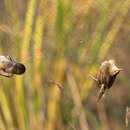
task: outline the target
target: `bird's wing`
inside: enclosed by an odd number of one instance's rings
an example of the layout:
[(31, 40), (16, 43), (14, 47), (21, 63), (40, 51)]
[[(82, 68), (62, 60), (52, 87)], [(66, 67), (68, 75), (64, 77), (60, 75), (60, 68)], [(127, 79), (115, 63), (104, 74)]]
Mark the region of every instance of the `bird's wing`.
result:
[(104, 73), (102, 69), (100, 69), (97, 75), (97, 77), (99, 84), (105, 84), (106, 83), (107, 75), (106, 76), (105, 71)]
[(107, 84), (108, 89), (111, 88), (111, 87), (113, 84), (115, 80), (116, 76), (116, 75), (112, 76), (109, 76), (108, 79), (108, 86)]

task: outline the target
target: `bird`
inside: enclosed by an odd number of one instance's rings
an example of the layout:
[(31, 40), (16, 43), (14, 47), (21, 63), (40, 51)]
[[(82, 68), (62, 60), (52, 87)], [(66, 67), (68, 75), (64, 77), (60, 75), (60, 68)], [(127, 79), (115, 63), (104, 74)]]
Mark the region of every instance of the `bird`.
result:
[(26, 70), (26, 67), (21, 63), (19, 63), (15, 61), (14, 60), (11, 56), (2, 56), (1, 54), (0, 59), (0, 75), (3, 76), (8, 77), (12, 77), (14, 74), (19, 75), (23, 74)]
[(94, 76), (90, 75), (91, 78), (96, 81), (98, 88), (100, 88), (97, 98), (97, 102), (99, 102), (99, 101), (102, 97), (104, 94), (106, 90), (106, 89), (110, 89), (112, 86), (116, 78), (119, 73), (119, 72), (123, 70), (122, 68), (118, 68), (115, 63), (115, 60), (109, 59), (111, 60), (107, 60), (102, 63), (97, 73), (96, 79)]

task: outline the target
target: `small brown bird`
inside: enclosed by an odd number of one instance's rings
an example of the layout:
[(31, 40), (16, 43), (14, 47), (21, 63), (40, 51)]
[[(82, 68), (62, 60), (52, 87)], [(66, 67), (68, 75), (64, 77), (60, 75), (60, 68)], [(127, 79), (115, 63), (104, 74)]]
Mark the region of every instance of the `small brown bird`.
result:
[(99, 89), (100, 87), (99, 93), (97, 98), (97, 102), (99, 101), (105, 92), (105, 90), (111, 88), (115, 80), (117, 75), (118, 75), (121, 70), (124, 70), (119, 68), (115, 65), (115, 61), (113, 60), (107, 60), (109, 61), (104, 61), (101, 65), (97, 74), (97, 78), (96, 78), (91, 75), (90, 75), (92, 79), (93, 79), (97, 82)]
[(10, 56), (0, 56), (0, 75), (7, 77), (11, 77), (15, 74), (18, 74), (19, 75), (24, 73), (26, 69), (24, 65), (20, 63), (15, 62)]

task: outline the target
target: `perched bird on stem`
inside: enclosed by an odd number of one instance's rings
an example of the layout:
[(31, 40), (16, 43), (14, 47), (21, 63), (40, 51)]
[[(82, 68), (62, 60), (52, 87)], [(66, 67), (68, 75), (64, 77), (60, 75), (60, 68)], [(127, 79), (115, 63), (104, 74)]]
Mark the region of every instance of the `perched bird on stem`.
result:
[(9, 56), (0, 56), (0, 75), (7, 77), (11, 77), (15, 74), (19, 75), (24, 73), (26, 69), (24, 65), (15, 61)]
[(98, 71), (96, 79), (94, 76), (90, 75), (91, 78), (96, 81), (97, 84), (100, 89), (97, 97), (97, 102), (100, 100), (105, 92), (105, 90), (111, 88), (116, 78), (116, 77), (119, 73), (119, 72), (123, 70), (123, 69), (118, 68), (115, 64), (115, 61), (113, 60), (107, 60), (109, 61), (104, 61), (101, 65)]

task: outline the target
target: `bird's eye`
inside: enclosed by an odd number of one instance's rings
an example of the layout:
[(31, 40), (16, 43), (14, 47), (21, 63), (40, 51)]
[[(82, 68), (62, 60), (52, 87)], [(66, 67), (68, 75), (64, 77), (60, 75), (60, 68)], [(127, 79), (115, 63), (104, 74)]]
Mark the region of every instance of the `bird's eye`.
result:
[(116, 70), (113, 72), (116, 73), (118, 71)]
[(116, 70), (115, 69), (114, 74), (118, 74), (119, 72), (120, 71)]

